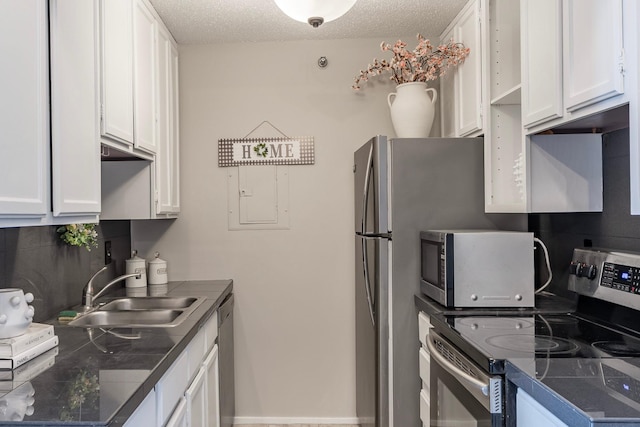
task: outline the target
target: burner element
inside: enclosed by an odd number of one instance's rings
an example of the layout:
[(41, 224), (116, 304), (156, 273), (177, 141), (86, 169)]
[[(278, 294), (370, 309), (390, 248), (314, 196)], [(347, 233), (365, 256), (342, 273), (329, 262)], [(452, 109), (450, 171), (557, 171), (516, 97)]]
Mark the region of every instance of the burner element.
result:
[(591, 343), (593, 347), (606, 353), (613, 356), (630, 357), (636, 357), (640, 356), (640, 343), (627, 343), (623, 341), (600, 341)]
[(560, 354), (574, 354), (580, 349), (579, 345), (568, 339), (543, 335), (523, 335), (500, 335), (491, 337), (486, 340), (488, 344), (501, 349), (527, 353), (546, 354), (551, 353), (555, 355)]

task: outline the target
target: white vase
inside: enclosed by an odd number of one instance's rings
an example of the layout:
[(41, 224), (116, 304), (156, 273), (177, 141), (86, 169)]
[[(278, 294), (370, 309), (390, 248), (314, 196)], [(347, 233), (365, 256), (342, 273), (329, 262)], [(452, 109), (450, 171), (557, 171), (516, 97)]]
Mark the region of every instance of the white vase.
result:
[(437, 100), (437, 92), (432, 88), (428, 88), (425, 82), (411, 82), (398, 85), (395, 93), (388, 94), (388, 101), (393, 125), (397, 138), (425, 138), (429, 136), (433, 122), (435, 113), (435, 104)]

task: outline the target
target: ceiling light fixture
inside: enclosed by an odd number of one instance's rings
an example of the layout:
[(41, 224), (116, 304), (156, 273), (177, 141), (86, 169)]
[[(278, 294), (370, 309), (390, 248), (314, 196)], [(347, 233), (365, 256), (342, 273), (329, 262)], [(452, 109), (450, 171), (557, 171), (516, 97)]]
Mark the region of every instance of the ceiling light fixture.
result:
[(316, 28), (325, 22), (333, 21), (346, 13), (355, 4), (356, 0), (274, 0), (277, 5), (283, 12), (296, 21), (308, 23)]

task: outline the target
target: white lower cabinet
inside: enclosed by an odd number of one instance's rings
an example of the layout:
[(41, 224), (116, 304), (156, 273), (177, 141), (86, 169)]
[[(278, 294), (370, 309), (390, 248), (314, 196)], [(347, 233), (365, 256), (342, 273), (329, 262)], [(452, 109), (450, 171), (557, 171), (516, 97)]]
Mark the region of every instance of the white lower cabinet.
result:
[[(146, 397), (140, 406), (136, 410), (130, 418), (125, 422), (124, 427), (154, 426), (158, 425), (157, 420), (156, 395), (155, 390), (152, 390)], [(177, 426), (181, 424), (173, 424)]]
[(419, 312), (418, 317), (418, 322), (419, 340), (420, 344), (418, 352), (419, 352), (419, 371), (422, 387), (420, 394), (420, 416), (423, 427), (430, 427), (430, 356), (427, 347), (427, 342), (429, 333), (431, 326), (429, 316), (423, 312)]
[(176, 408), (169, 419), (165, 427), (189, 427), (188, 421), (187, 400), (185, 397), (181, 397)]
[(219, 416), (218, 347), (215, 341), (217, 337), (217, 311), (207, 321), (174, 363), (156, 385), (155, 390), (157, 410), (156, 415), (157, 422), (153, 424), (138, 424), (162, 427), (175, 427), (179, 426), (192, 427), (206, 427), (210, 426), (219, 427), (220, 423)]
[(518, 389), (516, 395), (516, 427), (538, 427), (542, 426), (549, 427), (568, 427), (568, 425), (563, 422), (529, 395), (521, 389)]
[(207, 378), (205, 369), (201, 367), (193, 381), (187, 389), (185, 393), (187, 412), (188, 425), (191, 427), (206, 427), (208, 422), (208, 411), (206, 383)]
[(219, 370), (218, 347), (216, 344), (206, 358), (203, 364), (203, 367), (205, 371), (206, 381), (207, 402), (209, 402), (207, 427), (220, 427), (219, 392)]

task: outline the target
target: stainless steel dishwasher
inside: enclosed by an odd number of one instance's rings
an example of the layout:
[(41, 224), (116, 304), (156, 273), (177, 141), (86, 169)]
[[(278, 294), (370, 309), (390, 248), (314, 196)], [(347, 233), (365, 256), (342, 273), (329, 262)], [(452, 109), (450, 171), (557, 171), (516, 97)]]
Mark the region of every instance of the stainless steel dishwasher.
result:
[(233, 315), (234, 297), (231, 293), (222, 303), (219, 308), (218, 336), (219, 356), (219, 363), (220, 413), (221, 427), (231, 427), (233, 424), (233, 419), (235, 415), (235, 397), (234, 374), (234, 355), (233, 332)]

